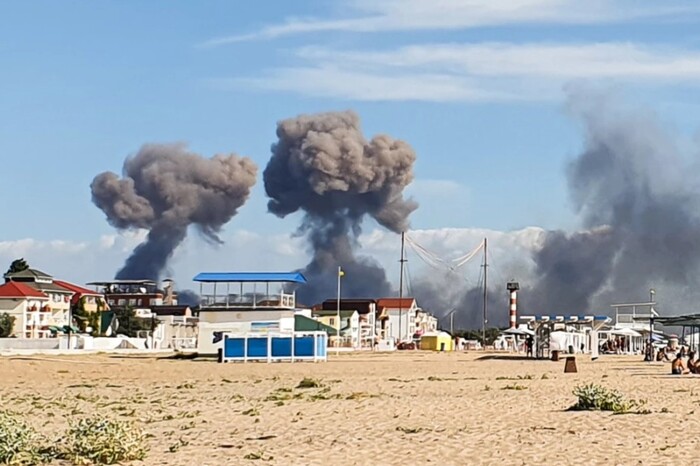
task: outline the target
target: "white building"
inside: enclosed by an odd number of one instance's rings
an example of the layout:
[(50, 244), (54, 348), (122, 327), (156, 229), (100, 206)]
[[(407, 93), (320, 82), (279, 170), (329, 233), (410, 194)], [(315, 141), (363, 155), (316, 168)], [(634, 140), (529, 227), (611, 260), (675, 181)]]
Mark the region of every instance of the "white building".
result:
[(438, 320), (435, 316), (420, 309), (418, 309), (416, 313), (416, 333), (421, 334), (436, 332), (438, 327)]
[(9, 282), (0, 286), (0, 313), (6, 313), (15, 319), (13, 328), (10, 335), (19, 338), (45, 338), (50, 336), (49, 326), (56, 324), (48, 304), (50, 300), (47, 295), (23, 283), (17, 282)]
[[(332, 337), (330, 342), (338, 342), (339, 346), (346, 347), (359, 348), (361, 335), (359, 313), (355, 310), (340, 310), (340, 312), (329, 310), (313, 310), (312, 313), (313, 318), (332, 328), (337, 329), (339, 324), (340, 332), (340, 339)], [(339, 313), (340, 315), (340, 325), (337, 321)]]
[[(385, 339), (392, 339), (398, 342), (411, 340), (417, 329), (416, 324), (417, 315), (419, 310), (415, 298), (382, 298), (377, 301), (377, 332), (380, 338)], [(437, 327), (437, 321), (434, 326)]]

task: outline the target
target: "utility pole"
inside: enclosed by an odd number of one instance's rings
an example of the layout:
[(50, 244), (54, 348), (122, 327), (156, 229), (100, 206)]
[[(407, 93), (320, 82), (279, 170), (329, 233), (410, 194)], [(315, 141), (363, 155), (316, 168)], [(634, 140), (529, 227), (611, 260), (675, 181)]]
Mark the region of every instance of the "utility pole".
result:
[(488, 265), (487, 258), (487, 238), (484, 238), (484, 261), (483, 265), (484, 269), (484, 278), (483, 301), (483, 310), (482, 333), (482, 343), (485, 351), (486, 345), (486, 334), (487, 312), (488, 284), (487, 275), (488, 277), (487, 270)]
[(650, 291), (650, 304), (649, 317), (650, 321), (649, 336), (649, 362), (654, 362), (653, 339), (654, 317), (655, 294), (655, 290), (652, 288)]
[(398, 344), (403, 340), (403, 334), (402, 317), (403, 309), (402, 307), (403, 289), (404, 262), (407, 262), (404, 258), (405, 236), (405, 232), (401, 232), (401, 238), (400, 277), (399, 302), (399, 339)]

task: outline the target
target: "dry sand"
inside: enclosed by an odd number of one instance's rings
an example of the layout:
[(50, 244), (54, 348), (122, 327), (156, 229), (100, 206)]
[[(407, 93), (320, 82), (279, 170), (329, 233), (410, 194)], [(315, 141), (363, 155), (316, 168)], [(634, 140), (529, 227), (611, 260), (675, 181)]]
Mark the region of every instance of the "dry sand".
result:
[[(269, 464), (281, 465), (554, 464), (700, 464), (698, 437), (700, 430), (700, 376), (671, 377), (669, 364), (641, 362), (639, 357), (605, 356), (595, 362), (578, 355), (578, 373), (563, 373), (564, 362), (534, 361), (480, 353), (446, 354), (412, 351), (393, 354), (353, 354), (332, 356), (328, 363), (220, 364), (210, 360), (180, 360), (102, 355), (53, 357), (0, 358), (0, 398), (4, 407), (27, 414), (26, 419), (44, 433), (54, 434), (65, 428), (67, 419), (99, 411), (136, 421), (151, 435), (149, 456), (142, 464), (184, 465)], [(593, 382), (621, 390), (628, 398), (647, 400), (648, 414), (615, 415), (607, 412), (573, 412), (565, 410), (576, 401), (571, 391), (577, 384)], [(321, 381), (322, 387), (307, 389), (295, 388), (305, 376)]]

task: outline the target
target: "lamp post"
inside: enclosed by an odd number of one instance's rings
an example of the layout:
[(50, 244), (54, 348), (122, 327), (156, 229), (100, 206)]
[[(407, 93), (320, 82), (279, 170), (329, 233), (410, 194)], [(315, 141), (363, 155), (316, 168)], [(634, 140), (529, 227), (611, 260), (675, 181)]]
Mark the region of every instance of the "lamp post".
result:
[(441, 318), (442, 319), (450, 317), (450, 333), (453, 337), (454, 335), (454, 324), (453, 326), (454, 319), (454, 315), (457, 310), (456, 308), (452, 308), (448, 314)]
[(336, 345), (336, 355), (340, 354), (339, 353), (340, 339), (340, 331), (341, 327), (340, 318), (340, 307), (341, 285), (341, 277), (345, 274), (342, 270), (341, 266), (338, 266), (337, 289), (337, 312)]

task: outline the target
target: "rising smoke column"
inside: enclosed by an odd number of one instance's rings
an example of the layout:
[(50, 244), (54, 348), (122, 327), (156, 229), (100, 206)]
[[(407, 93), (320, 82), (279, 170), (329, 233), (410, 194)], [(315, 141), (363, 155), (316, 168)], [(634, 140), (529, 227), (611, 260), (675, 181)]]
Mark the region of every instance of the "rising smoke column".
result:
[(671, 303), (673, 295), (691, 300), (690, 294), (697, 294), (695, 283), (700, 264), (700, 192), (695, 170), (654, 117), (646, 112), (625, 109), (609, 95), (576, 92), (571, 95), (569, 107), (575, 117), (581, 122), (585, 132), (584, 150), (572, 161), (568, 171), (569, 189), (587, 232), (566, 235), (560, 232), (549, 232), (542, 249), (535, 254), (539, 279), (531, 295), (522, 294), (540, 312), (588, 312), (592, 307), (606, 311), (612, 302), (626, 302), (644, 300), (649, 287), (666, 285), (681, 292), (666, 294), (666, 303)]
[(378, 135), (367, 141), (362, 135), (358, 116), (351, 111), (299, 116), (279, 122), (277, 128), (278, 141), (272, 146), (272, 156), (264, 172), (265, 189), (269, 197), (268, 210), (281, 218), (297, 211), (304, 211), (304, 217), (298, 232), (307, 236), (313, 255), (312, 259), (304, 271), (310, 283), (300, 289), (300, 299), (307, 303), (315, 303), (331, 296), (336, 287), (337, 267), (342, 266), (346, 273), (343, 295), (347, 297), (368, 297), (388, 295), (391, 289), (381, 266), (365, 258), (357, 258), (353, 253), (363, 218), (370, 216), (387, 229), (398, 233), (408, 228), (408, 215), (417, 208), (417, 203), (403, 198), (403, 190), (413, 179), (412, 167), (416, 157), (414, 151), (408, 144), (385, 135)]
[[(631, 108), (610, 95), (578, 89), (570, 93), (567, 109), (583, 131), (583, 148), (567, 165), (566, 173), (570, 197), (582, 223), (579, 231), (543, 231), (531, 253), (532, 267), (500, 271), (504, 278), (515, 277), (522, 287), (518, 297), (518, 314), (561, 314), (609, 313), (612, 303), (647, 301), (649, 288), (655, 288), (665, 313), (692, 312), (692, 304), (700, 300), (700, 288), (696, 284), (700, 269), (700, 180), (697, 166), (651, 112)], [(456, 307), (455, 324), (464, 328), (481, 328), (482, 290), (471, 286), (456, 296), (449, 293), (461, 284), (457, 279), (427, 277), (414, 284), (414, 294), (421, 306), (443, 315)], [(507, 325), (508, 301), (504, 283), (490, 279), (488, 325)]]
[(140, 228), (149, 230), (146, 240), (135, 249), (122, 268), (116, 275), (116, 279), (158, 279), (173, 251), (186, 237), (188, 227), (193, 224), (210, 242), (221, 243), (217, 233), (237, 212), (247, 199), (256, 179), (257, 168), (251, 160), (234, 155), (216, 155), (209, 159), (188, 151), (184, 144), (147, 144), (124, 162), (122, 178), (111, 172), (105, 172), (96, 176), (91, 185), (93, 202), (106, 214), (109, 223), (119, 229), (133, 229)]

